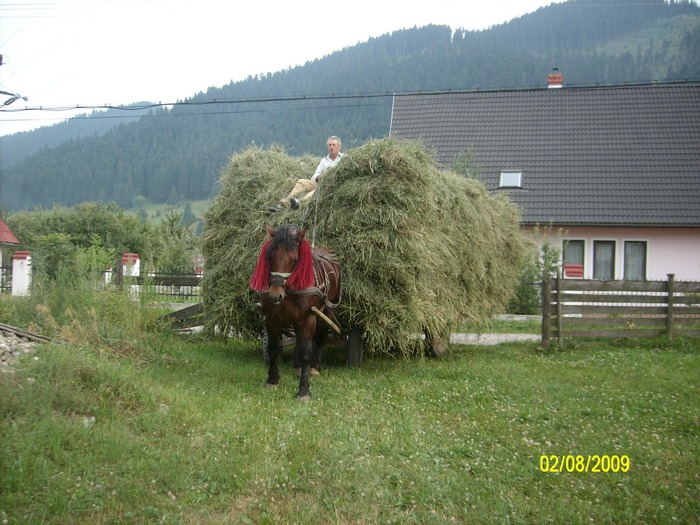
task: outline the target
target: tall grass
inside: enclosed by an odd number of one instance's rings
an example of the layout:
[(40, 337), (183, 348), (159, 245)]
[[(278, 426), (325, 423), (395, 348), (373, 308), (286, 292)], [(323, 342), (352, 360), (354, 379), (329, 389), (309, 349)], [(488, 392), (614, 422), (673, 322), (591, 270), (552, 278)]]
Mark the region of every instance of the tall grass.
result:
[[(88, 303), (96, 310), (97, 342), (48, 344), (22, 360), (14, 374), (0, 374), (0, 521), (8, 523), (166, 523), (170, 524), (273, 523), (694, 523), (700, 514), (699, 382), (700, 358), (693, 341), (580, 344), (561, 352), (542, 353), (533, 345), (502, 345), (498, 347), (454, 347), (443, 360), (366, 360), (361, 369), (345, 368), (343, 347), (330, 348), (321, 376), (312, 381), (313, 402), (301, 405), (294, 400), (296, 381), (287, 355), (280, 389), (268, 392), (263, 386), (266, 374), (258, 341), (209, 341), (196, 336), (181, 337), (152, 329), (158, 324), (140, 322), (138, 331), (103, 324), (102, 314), (122, 309), (122, 297), (109, 297), (110, 307)], [(544, 473), (539, 468), (541, 455), (628, 455), (632, 464), (628, 473)], [(111, 339), (129, 342), (127, 351), (108, 351)]]
[(52, 279), (42, 276), (33, 283), (31, 295), (24, 297), (12, 297), (0, 294), (0, 322), (30, 329), (64, 342), (79, 345), (89, 345), (93, 348), (121, 352), (142, 344), (144, 337), (149, 337), (166, 309), (154, 303), (145, 308), (134, 301), (128, 285), (122, 288), (113, 287), (97, 292), (95, 283), (86, 271), (84, 278)]

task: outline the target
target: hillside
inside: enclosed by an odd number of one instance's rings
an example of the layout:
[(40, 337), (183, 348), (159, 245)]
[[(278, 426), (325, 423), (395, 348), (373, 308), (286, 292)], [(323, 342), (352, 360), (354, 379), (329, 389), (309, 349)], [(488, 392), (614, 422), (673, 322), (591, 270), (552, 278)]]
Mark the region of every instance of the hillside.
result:
[(388, 134), (393, 92), (545, 87), (547, 73), (555, 66), (563, 70), (566, 86), (679, 81), (700, 78), (700, 9), (694, 2), (654, 2), (620, 4), (619, 0), (599, 0), (592, 10), (590, 1), (574, 0), (547, 7), (485, 31), (455, 31), (444, 25), (397, 31), (336, 52), (302, 66), (250, 78), (194, 95), (182, 105), (149, 110), (138, 121), (110, 123), (97, 132), (68, 131), (70, 122), (49, 128), (55, 136), (68, 138), (64, 143), (48, 142), (45, 128), (22, 135), (24, 160), (18, 162), (19, 148), (7, 146), (14, 136), (0, 138), (4, 158), (0, 180), (0, 207), (9, 210), (72, 204), (88, 200), (113, 201), (130, 208), (138, 195), (154, 202), (165, 202), (175, 194), (180, 200), (208, 199), (217, 193), (220, 172), (231, 156), (253, 143), (263, 147), (279, 143), (291, 155), (323, 155), (326, 136), (337, 133), (347, 149)]
[(4, 170), (32, 155), (45, 147), (52, 148), (60, 145), (68, 140), (88, 136), (101, 136), (112, 128), (122, 124), (136, 121), (148, 111), (141, 108), (146, 102), (140, 102), (121, 109), (112, 109), (104, 111), (96, 111), (78, 115), (64, 122), (50, 126), (45, 126), (29, 132), (21, 132), (8, 136), (0, 137), (0, 169)]

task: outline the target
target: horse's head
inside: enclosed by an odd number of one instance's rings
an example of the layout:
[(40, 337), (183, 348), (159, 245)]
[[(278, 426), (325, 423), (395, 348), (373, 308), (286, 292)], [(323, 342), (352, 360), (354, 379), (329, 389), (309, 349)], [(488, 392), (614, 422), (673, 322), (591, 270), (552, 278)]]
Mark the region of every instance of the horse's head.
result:
[(310, 246), (308, 241), (305, 237), (306, 229), (294, 224), (284, 224), (274, 229), (266, 223), (265, 227), (269, 237), (261, 253), (256, 270), (251, 281), (251, 288), (261, 291), (265, 289), (264, 282), (269, 283), (269, 297), (273, 303), (278, 304), (285, 298), (288, 289), (303, 289), (313, 286), (313, 260)]

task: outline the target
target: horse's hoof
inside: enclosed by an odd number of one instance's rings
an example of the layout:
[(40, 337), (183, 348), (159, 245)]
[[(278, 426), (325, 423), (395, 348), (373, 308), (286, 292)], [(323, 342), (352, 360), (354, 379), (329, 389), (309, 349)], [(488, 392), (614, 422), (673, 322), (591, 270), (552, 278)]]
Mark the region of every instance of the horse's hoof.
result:
[(297, 395), (297, 402), (301, 402), (303, 403), (312, 401), (311, 400), (311, 394), (308, 394), (304, 395)]
[[(319, 370), (318, 370), (314, 368), (310, 368), (309, 375), (312, 377), (318, 377), (320, 374)], [(301, 367), (296, 367), (295, 370), (296, 377), (301, 377)]]
[(280, 384), (273, 384), (267, 383), (266, 382), (265, 387), (268, 390), (277, 389), (279, 385)]

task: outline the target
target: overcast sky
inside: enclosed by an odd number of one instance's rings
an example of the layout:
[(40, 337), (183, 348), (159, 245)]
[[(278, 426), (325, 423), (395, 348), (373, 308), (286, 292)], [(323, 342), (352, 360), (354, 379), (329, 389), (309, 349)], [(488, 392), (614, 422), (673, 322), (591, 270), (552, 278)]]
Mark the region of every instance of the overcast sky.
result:
[[(21, 109), (126, 104), (143, 101), (168, 103), (187, 98), (199, 92), (256, 74), (274, 72), (297, 66), (375, 37), (402, 29), (434, 24), (447, 25), (454, 29), (480, 30), (508, 21), (561, 0), (508, 0), (401, 2), (355, 0), (346, 2), (298, 1), (237, 2), (220, 0), (11, 0), (0, 3), (0, 50), (4, 63), (0, 68), (0, 90), (25, 97), (0, 108), (0, 136), (60, 122), (72, 113), (55, 111), (7, 111)], [(1, 94), (0, 105), (12, 97)]]

